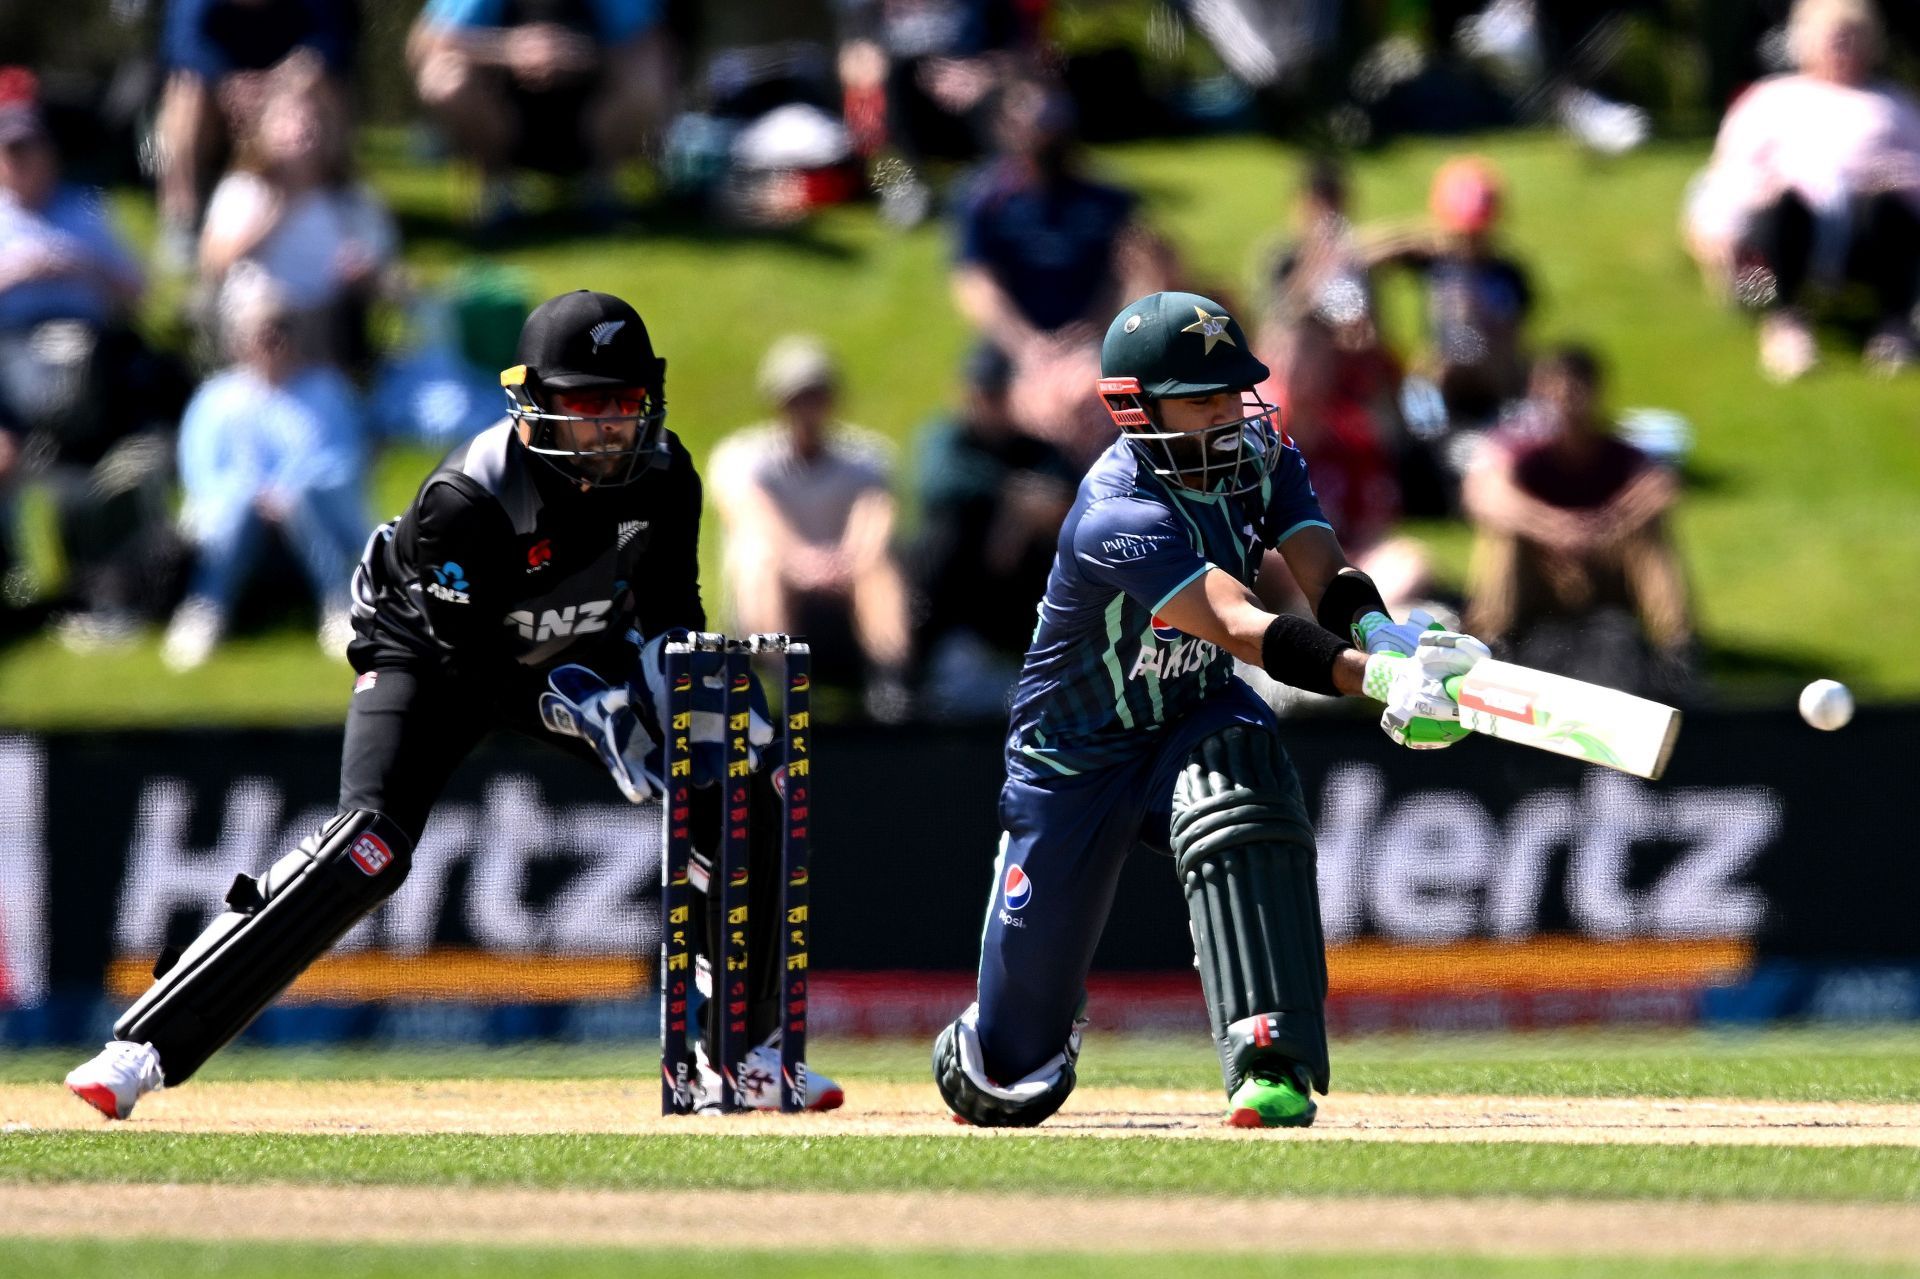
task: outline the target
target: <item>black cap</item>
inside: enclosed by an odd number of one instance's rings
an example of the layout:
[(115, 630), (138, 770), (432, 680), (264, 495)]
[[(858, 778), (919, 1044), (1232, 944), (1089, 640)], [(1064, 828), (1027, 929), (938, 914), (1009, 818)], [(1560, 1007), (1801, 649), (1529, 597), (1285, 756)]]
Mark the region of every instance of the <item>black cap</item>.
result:
[(658, 387), (665, 362), (655, 357), (646, 328), (638, 313), (627, 302), (607, 294), (580, 290), (556, 296), (535, 309), (524, 322), (516, 357), (542, 385), (559, 389), (621, 386)]
[(990, 342), (981, 341), (970, 351), (964, 366), (965, 379), (969, 387), (986, 394), (998, 394), (1006, 391), (1013, 379), (1013, 362), (1000, 347)]

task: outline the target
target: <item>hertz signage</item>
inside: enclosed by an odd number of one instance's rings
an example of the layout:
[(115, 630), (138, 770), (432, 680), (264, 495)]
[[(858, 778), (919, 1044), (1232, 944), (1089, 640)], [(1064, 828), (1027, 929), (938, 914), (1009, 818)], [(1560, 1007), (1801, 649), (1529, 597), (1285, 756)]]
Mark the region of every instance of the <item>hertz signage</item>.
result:
[[(1920, 711), (1868, 711), (1843, 733), (1817, 734), (1788, 715), (1694, 715), (1666, 779), (1657, 785), (1478, 739), (1441, 753), (1396, 751), (1365, 721), (1325, 719), (1290, 722), (1285, 733), (1319, 831), (1321, 897), (1335, 997), (1390, 999), (1433, 990), (1584, 991), (1729, 982), (1757, 959), (1920, 963), (1911, 910), (1920, 897), (1920, 865), (1875, 782), (1920, 730)], [(201, 928), (237, 874), (258, 872), (331, 813), (340, 746), (336, 731), (0, 735), (0, 1011), (0, 1040), (75, 1033), (143, 987), (153, 955)], [(510, 739), (486, 749), (454, 777), (399, 892), (294, 989), (294, 999), (353, 1004), (406, 1001), (533, 1005), (637, 1000), (650, 991), (657, 934), (658, 810), (620, 803), (606, 779), (569, 757)], [(829, 728), (817, 741), (814, 962), (826, 973), (913, 970), (963, 974), (973, 966), (992, 864), (1000, 731)], [(1109, 973), (1178, 973), (1191, 965), (1190, 941), (1169, 861), (1144, 853), (1131, 859), (1095, 966)]]

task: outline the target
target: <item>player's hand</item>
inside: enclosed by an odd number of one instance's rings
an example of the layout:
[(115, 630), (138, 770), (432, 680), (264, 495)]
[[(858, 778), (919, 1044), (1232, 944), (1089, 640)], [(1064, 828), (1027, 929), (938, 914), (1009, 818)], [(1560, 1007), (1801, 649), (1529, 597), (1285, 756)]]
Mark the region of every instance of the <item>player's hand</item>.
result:
[(1396, 623), (1387, 615), (1378, 611), (1368, 612), (1352, 624), (1352, 641), (1370, 656), (1385, 652), (1413, 655), (1422, 635), (1445, 629), (1424, 610), (1413, 610), (1405, 622)]
[(594, 671), (575, 663), (556, 668), (549, 676), (550, 691), (542, 694), (538, 702), (542, 721), (550, 731), (584, 740), (593, 746), (624, 796), (634, 804), (644, 803), (666, 789), (662, 780), (662, 735), (645, 698), (633, 699), (628, 687), (612, 687)]
[(1445, 680), (1466, 673), (1491, 654), (1485, 643), (1457, 632), (1434, 630), (1423, 632), (1411, 655), (1386, 650), (1368, 658), (1363, 691), (1386, 704), (1381, 719), (1382, 730), (1398, 744), (1414, 749), (1439, 749), (1450, 745), (1468, 732), (1459, 723), (1459, 706), (1446, 690)]

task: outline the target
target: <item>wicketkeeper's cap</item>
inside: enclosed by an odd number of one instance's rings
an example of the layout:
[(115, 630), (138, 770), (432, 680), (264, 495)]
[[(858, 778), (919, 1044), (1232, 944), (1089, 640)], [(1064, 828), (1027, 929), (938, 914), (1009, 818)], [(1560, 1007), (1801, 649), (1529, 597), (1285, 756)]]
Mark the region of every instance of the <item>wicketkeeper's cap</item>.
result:
[(646, 327), (634, 308), (618, 297), (580, 289), (548, 300), (530, 314), (521, 330), (516, 359), (546, 387), (567, 390), (600, 387), (656, 387), (661, 380), (664, 363), (654, 353)]

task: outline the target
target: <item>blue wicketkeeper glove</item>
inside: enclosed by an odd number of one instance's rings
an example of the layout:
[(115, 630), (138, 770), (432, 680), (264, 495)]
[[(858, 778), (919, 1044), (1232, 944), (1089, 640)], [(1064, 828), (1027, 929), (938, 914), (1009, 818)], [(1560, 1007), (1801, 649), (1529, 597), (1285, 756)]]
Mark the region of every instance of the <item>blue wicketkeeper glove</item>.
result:
[(629, 686), (613, 687), (594, 671), (575, 663), (557, 667), (549, 676), (550, 691), (539, 696), (540, 717), (550, 731), (584, 740), (592, 745), (624, 796), (632, 803), (641, 804), (664, 791), (662, 733), (647, 697), (633, 697)]
[[(717, 783), (726, 774), (725, 691), (725, 663), (722, 654), (698, 650), (692, 654), (691, 732), (694, 785), (703, 787)], [(632, 689), (634, 702), (647, 702), (657, 725), (669, 725), (671, 717), (664, 666), (666, 643), (687, 641), (688, 631), (676, 628), (644, 640), (635, 632), (627, 637), (638, 645), (639, 653)], [(761, 750), (771, 743), (773, 733), (765, 695), (757, 678), (749, 671), (748, 703), (749, 707), (748, 754), (750, 769), (759, 771)]]

